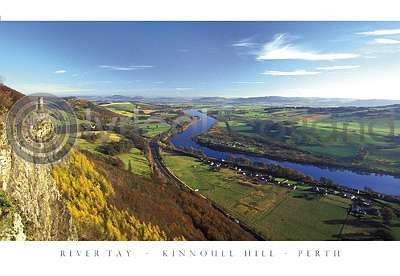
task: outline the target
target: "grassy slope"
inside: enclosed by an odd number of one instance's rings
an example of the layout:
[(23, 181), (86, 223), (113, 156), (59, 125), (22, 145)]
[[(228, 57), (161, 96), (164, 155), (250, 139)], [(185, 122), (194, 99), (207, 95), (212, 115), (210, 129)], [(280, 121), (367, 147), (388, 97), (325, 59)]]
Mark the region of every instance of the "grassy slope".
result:
[(121, 137), (120, 135), (114, 132), (110, 131), (91, 131), (94, 133), (98, 134), (99, 136), (100, 137), (93, 142), (90, 142), (84, 139), (78, 138), (75, 145), (76, 146), (81, 149), (86, 150), (90, 152), (98, 154), (103, 154), (97, 150), (97, 147), (103, 144), (104, 143), (120, 141)]
[(130, 152), (117, 155), (116, 157), (117, 157), (124, 163), (125, 169), (128, 169), (129, 165), (129, 161), (131, 162), (132, 170), (133, 173), (146, 177), (150, 177), (151, 175), (151, 170), (150, 165), (147, 159), (143, 153), (143, 152), (136, 148), (132, 148)]
[[(124, 164), (127, 170), (129, 165), (129, 160), (131, 161), (132, 171), (133, 173), (150, 178), (151, 174), (151, 170), (150, 165), (147, 159), (142, 151), (136, 148), (132, 148), (129, 153), (124, 153), (116, 155)], [(99, 138), (94, 142), (90, 142), (84, 139), (77, 139), (76, 145), (79, 149), (86, 150), (94, 154), (104, 155), (96, 149), (104, 143), (120, 141), (121, 137), (120, 135), (110, 131), (96, 131), (95, 133), (99, 134)]]

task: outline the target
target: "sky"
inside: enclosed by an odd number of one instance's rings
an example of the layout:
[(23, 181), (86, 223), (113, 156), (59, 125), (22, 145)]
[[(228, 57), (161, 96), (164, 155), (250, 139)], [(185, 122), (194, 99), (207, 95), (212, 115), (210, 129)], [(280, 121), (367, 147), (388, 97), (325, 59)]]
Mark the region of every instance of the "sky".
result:
[(0, 78), (5, 84), (26, 94), (39, 93), (51, 93), (59, 96), (76, 95), (117, 95), (156, 97), (189, 97), (212, 96), (235, 97), (277, 96), (377, 99), (400, 99), (400, 22), (10, 22), (0, 21)]

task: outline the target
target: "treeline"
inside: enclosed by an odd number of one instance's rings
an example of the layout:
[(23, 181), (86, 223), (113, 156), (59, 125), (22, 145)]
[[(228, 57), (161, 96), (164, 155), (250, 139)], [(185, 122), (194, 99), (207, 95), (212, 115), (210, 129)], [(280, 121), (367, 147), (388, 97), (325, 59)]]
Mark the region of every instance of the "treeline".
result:
[(119, 141), (111, 142), (103, 144), (97, 147), (97, 150), (102, 153), (108, 155), (115, 155), (117, 154), (129, 152), (132, 147), (134, 147), (134, 144), (129, 140), (124, 138)]

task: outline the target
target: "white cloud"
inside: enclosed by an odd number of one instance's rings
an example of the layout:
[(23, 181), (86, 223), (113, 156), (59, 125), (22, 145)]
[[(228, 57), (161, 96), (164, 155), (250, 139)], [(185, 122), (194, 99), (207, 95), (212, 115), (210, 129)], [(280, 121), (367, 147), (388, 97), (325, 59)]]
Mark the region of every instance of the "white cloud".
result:
[(317, 67), (316, 70), (329, 71), (342, 70), (355, 69), (361, 67), (358, 65), (340, 65), (338, 66), (329, 66)]
[(400, 40), (393, 39), (381, 38), (377, 38), (375, 39), (374, 40), (374, 44), (391, 45), (396, 45), (400, 44)]
[(232, 84), (264, 84), (264, 82), (262, 81), (239, 81), (235, 82), (232, 82)]
[(130, 68), (141, 69), (152, 68), (155, 66), (149, 65), (131, 65), (129, 66)]
[(385, 72), (373, 74), (367, 77), (363, 76), (346, 79), (340, 82), (324, 82), (313, 85), (311, 84), (298, 89), (297, 96), (316, 97), (326, 97), (345, 98), (368, 99), (395, 99), (400, 100), (398, 89), (400, 85), (400, 80), (398, 77), (399, 71), (395, 72)]
[(364, 32), (359, 32), (355, 34), (361, 35), (374, 36), (391, 35), (399, 35), (400, 33), (400, 29), (381, 29), (372, 31)]
[(178, 88), (174, 88), (178, 91), (186, 91), (191, 90), (194, 88), (188, 87), (176, 87)]
[(253, 43), (252, 38), (247, 38), (240, 40), (232, 44), (233, 47), (244, 48), (249, 48), (254, 47), (259, 45), (259, 43), (254, 42)]
[(359, 57), (359, 54), (349, 53), (321, 53), (313, 51), (305, 50), (301, 49), (297, 46), (290, 44), (287, 38), (287, 34), (280, 34), (275, 36), (273, 40), (265, 44), (262, 49), (258, 54), (257, 59), (260, 60), (304, 60), (315, 61), (326, 60), (330, 61), (337, 60), (351, 59)]
[(321, 73), (316, 71), (299, 70), (295, 70), (293, 71), (266, 71), (261, 74), (275, 76), (299, 76), (312, 75), (316, 75)]
[(145, 69), (153, 68), (153, 66), (151, 65), (137, 65), (123, 66), (105, 65), (100, 65), (99, 67), (103, 69), (113, 70), (118, 71), (129, 71)]
[(67, 72), (66, 70), (57, 70), (53, 73), (58, 74), (63, 74)]

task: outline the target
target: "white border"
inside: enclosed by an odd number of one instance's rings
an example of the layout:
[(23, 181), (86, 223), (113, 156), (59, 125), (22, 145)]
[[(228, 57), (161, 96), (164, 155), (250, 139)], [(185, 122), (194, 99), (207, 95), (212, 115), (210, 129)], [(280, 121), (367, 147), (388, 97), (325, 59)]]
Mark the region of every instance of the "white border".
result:
[[(151, 242), (0, 242), (0, 275), (98, 275), (238, 275), (246, 276), (271, 275), (357, 275), (383, 275), (387, 273), (396, 273), (400, 242), (213, 242), (173, 242), (167, 243)], [(245, 0), (241, 1), (229, 0), (202, 0), (198, 1), (180, 0), (152, 0), (140, 1), (116, 0), (110, 1), (96, 0), (92, 1), (72, 0), (55, 1), (51, 0), (24, 1), (18, 0), (0, 0), (0, 12), (1, 20), (25, 20), (73, 20), (154, 21), (170, 20), (189, 21), (274, 20), (400, 20), (400, 8), (397, 0), (362, 1), (340, 0), (333, 1), (317, 0)], [(271, 249), (277, 252), (290, 252), (289, 255), (280, 255), (274, 258), (246, 258), (242, 257), (228, 258), (160, 258), (160, 252), (166, 248), (220, 249), (240, 251), (244, 248), (261, 249)], [(104, 249), (123, 250), (130, 247), (139, 254), (132, 258), (88, 258), (82, 257), (60, 258), (60, 250), (89, 249)], [(304, 249), (338, 249), (341, 253), (341, 258), (297, 258), (295, 252)]]
[[(202, 275), (240, 275), (244, 276), (273, 275), (296, 275), (319, 276), (358, 275), (362, 276), (373, 275), (396, 275), (399, 243), (395, 242), (79, 242), (0, 242), (0, 275), (80, 275), (187, 275), (191, 276)], [(197, 252), (206, 250), (231, 251), (235, 257), (163, 257), (163, 251), (180, 250), (193, 250)], [(325, 250), (340, 250), (340, 257), (315, 257), (314, 250), (320, 250), (321, 254)], [(243, 257), (244, 250), (259, 251), (264, 250), (266, 257)], [(66, 252), (79, 250), (83, 256), (61, 257), (61, 249)], [(119, 249), (122, 253), (130, 249), (131, 257), (124, 254), (120, 258), (115, 254)], [(101, 257), (93, 257), (94, 250), (99, 250)], [(313, 256), (308, 257), (305, 253), (308, 249)], [(297, 256), (300, 250), (304, 251), (302, 257)], [(112, 250), (112, 257), (108, 257), (108, 250)], [(271, 249), (275, 257), (268, 256)], [(90, 257), (84, 256), (87, 250)]]
[(213, 21), (248, 20), (252, 21), (265, 20), (400, 20), (399, 1), (395, 0), (298, 0), (244, 0), (240, 1), (234, 0), (203, 0), (199, 1), (181, 0), (145, 0), (141, 1), (117, 0), (108, 1), (100, 0), (63, 0), (59, 1), (47, 0), (24, 1), (20, 0), (0, 0), (0, 15), (2, 20), (112, 20), (116, 21), (135, 20), (143, 20), (147, 21), (158, 20), (192, 20)]

